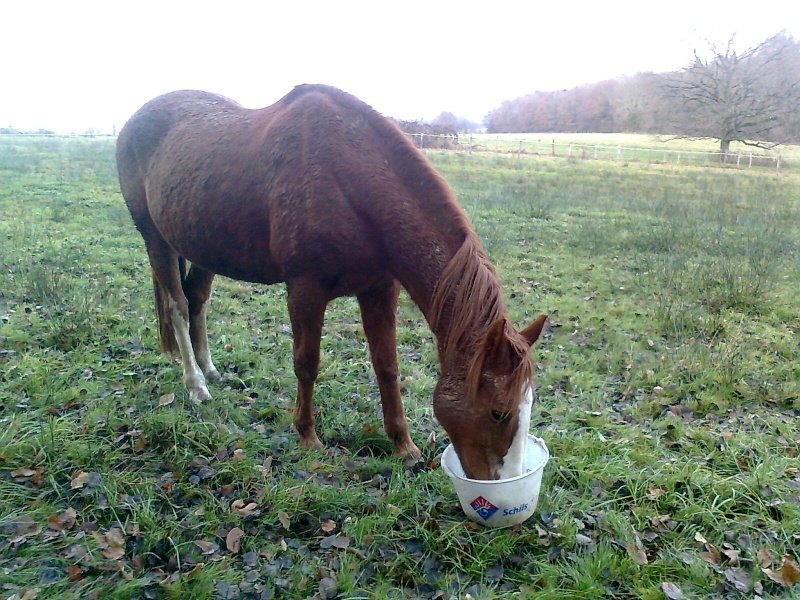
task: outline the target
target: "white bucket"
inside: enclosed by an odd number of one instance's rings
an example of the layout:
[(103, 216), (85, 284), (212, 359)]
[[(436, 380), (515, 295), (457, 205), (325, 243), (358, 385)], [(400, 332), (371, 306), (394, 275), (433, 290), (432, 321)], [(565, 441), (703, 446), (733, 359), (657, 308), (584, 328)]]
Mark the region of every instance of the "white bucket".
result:
[(524, 466), (525, 473), (513, 478), (498, 480), (476, 480), (467, 478), (452, 444), (445, 449), (441, 460), (442, 468), (452, 481), (466, 516), (472, 520), (490, 527), (507, 527), (523, 522), (533, 514), (537, 505), (540, 492), (543, 470), (549, 459), (549, 450), (542, 439), (529, 435), (526, 447)]

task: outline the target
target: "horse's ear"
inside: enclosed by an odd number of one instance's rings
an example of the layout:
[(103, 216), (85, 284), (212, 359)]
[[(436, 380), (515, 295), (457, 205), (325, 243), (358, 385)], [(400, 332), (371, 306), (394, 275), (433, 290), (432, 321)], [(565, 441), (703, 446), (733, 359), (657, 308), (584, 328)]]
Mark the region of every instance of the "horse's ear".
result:
[(496, 370), (509, 370), (513, 368), (518, 357), (508, 337), (506, 330), (508, 323), (505, 318), (499, 318), (492, 323), (488, 330), (484, 339), (484, 348), (485, 364)]
[(533, 346), (538, 339), (542, 331), (547, 319), (547, 314), (542, 314), (529, 326), (522, 330), (520, 333), (524, 339), (525, 339), (529, 346)]

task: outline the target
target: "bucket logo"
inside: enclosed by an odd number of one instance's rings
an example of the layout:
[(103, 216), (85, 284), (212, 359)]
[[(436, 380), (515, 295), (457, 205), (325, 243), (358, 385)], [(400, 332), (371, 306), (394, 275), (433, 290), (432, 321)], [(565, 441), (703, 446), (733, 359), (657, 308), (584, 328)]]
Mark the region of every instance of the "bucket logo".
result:
[(485, 520), (488, 520), (499, 508), (483, 497), (479, 496), (472, 501), (470, 505), (476, 512), (479, 516)]

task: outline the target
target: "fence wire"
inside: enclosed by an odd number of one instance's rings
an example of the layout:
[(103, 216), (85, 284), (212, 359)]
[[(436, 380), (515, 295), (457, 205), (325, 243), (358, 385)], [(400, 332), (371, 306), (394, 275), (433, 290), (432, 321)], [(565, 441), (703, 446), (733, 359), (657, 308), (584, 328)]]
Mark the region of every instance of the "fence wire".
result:
[(622, 145), (610, 146), (582, 143), (524, 139), (492, 138), (481, 137), (476, 139), (468, 135), (440, 135), (416, 133), (408, 134), (418, 148), (425, 150), (449, 150), (472, 153), (486, 152), (490, 153), (521, 156), (547, 156), (558, 158), (577, 160), (593, 160), (622, 163), (630, 163), (663, 164), (681, 166), (718, 166), (740, 168), (764, 167), (779, 170), (787, 166), (787, 160), (779, 154), (765, 154), (739, 150), (727, 153), (704, 151), (671, 150), (654, 148), (628, 147)]

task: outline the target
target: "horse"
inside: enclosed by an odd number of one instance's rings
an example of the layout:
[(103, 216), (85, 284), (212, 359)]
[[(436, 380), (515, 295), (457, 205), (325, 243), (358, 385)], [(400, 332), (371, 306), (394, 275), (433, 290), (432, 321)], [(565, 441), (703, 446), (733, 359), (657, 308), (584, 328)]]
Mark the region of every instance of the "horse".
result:
[(363, 102), (339, 89), (321, 85), (300, 85), (270, 107), (250, 110), (223, 96), (192, 90), (171, 92), (149, 101), (130, 118), (118, 135), (116, 158), (121, 191), (134, 223), (143, 239), (151, 267), (161, 350), (180, 358), (189, 399), (198, 403), (211, 399), (207, 382), (221, 379), (209, 350), (205, 313), (216, 274), (259, 284), (285, 283), (293, 341), (293, 364), (298, 386), (292, 422), (303, 448), (323, 448), (314, 425), (313, 390), (319, 367), (321, 334), (327, 303), (340, 296), (356, 296), (383, 407), (385, 431), (400, 458), (414, 464), (422, 455), (410, 437), (399, 391), (396, 346), (396, 310), (401, 285), (420, 309), (436, 339), (441, 372), (433, 392), (434, 415), (450, 437), (467, 477), (487, 480), (519, 475), (534, 394), (531, 382), (534, 364), (528, 352), (543, 330), (546, 314), (519, 332), (510, 324), (495, 270), (449, 186), (397, 125)]

